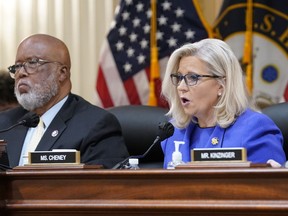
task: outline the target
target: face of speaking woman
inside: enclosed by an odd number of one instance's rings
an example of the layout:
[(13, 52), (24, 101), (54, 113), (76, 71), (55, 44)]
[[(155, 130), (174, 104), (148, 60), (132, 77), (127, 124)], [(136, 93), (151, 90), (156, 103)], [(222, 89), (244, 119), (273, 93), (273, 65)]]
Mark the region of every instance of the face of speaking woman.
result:
[[(198, 123), (200, 127), (210, 127), (216, 125), (216, 118), (214, 115), (214, 107), (222, 94), (223, 88), (218, 82), (216, 78), (219, 78), (208, 73), (208, 69), (204, 62), (203, 62), (194, 56), (185, 56), (180, 59), (177, 75), (174, 79), (176, 79), (177, 84), (177, 91), (184, 111), (187, 115), (196, 117), (198, 119)], [(172, 81), (173, 83), (173, 79), (171, 76)]]

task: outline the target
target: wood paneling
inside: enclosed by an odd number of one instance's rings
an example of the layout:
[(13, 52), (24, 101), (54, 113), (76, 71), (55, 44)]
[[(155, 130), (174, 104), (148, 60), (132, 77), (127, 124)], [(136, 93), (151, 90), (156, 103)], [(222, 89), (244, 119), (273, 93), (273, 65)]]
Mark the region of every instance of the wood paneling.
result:
[(288, 174), (287, 169), (259, 168), (225, 168), (207, 169), (203, 168), (195, 169), (163, 170), (112, 170), (68, 168), (64, 169), (28, 169), (9, 171), (0, 175), (0, 179), (3, 193), (2, 198), (2, 205), (5, 204), (5, 215), (104, 215), (155, 215), (235, 215), (244, 215), (248, 213), (252, 215), (288, 215), (288, 186), (287, 182)]

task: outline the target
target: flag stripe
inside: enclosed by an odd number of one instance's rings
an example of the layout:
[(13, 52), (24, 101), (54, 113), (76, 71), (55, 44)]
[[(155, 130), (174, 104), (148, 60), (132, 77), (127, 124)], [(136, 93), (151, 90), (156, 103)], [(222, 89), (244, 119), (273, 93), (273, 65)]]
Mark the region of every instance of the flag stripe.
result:
[(129, 79), (124, 82), (125, 89), (127, 93), (130, 105), (131, 104), (141, 104), (140, 101), (136, 86), (135, 82), (134, 82), (133, 78)]
[[(104, 47), (102, 54), (102, 58), (100, 60), (100, 64), (103, 71), (103, 75), (108, 85), (108, 91), (114, 103), (114, 107), (116, 105), (122, 105), (129, 104), (128, 96), (127, 95), (116, 65), (112, 54), (111, 51), (110, 46), (107, 40), (105, 40), (104, 43), (103, 47)], [(104, 104), (104, 107), (110, 107), (110, 105), (106, 106)], [(104, 90), (99, 90), (102, 91)]]
[(133, 78), (136, 84), (137, 82), (136, 88), (140, 98), (141, 104), (146, 104), (148, 103), (149, 87), (149, 75), (146, 68), (146, 70), (142, 70), (133, 77)]
[(100, 65), (98, 72), (97, 86), (96, 86), (98, 93), (99, 96), (102, 102), (102, 105), (106, 107), (110, 107), (114, 106), (113, 102), (110, 96), (106, 81), (104, 78), (103, 73), (101, 66)]

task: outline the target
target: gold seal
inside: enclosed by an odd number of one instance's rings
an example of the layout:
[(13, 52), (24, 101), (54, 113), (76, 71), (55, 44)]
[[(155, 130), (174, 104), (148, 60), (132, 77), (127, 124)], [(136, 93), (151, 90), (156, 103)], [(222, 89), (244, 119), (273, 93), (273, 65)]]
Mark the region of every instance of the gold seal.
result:
[(214, 139), (213, 137), (211, 141), (212, 145), (217, 145), (219, 143), (219, 139), (216, 137), (214, 137)]

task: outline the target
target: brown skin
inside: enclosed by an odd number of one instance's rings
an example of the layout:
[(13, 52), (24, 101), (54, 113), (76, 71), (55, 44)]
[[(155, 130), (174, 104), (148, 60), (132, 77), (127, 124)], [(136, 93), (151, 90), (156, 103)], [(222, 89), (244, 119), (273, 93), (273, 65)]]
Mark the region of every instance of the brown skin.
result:
[(41, 34), (37, 34), (29, 37), (23, 40), (20, 44), (17, 50), (16, 59), (15, 63), (22, 63), (29, 59), (33, 58), (37, 58), (54, 62), (58, 62), (61, 64), (54, 63), (50, 63), (39, 66), (37, 71), (32, 74), (28, 74), (22, 67), (19, 72), (15, 74), (15, 85), (18, 89), (21, 94), (24, 93), (29, 92), (30, 87), (28, 83), (34, 84), (38, 83), (39, 84), (44, 83), (50, 73), (56, 73), (57, 77), (57, 85), (59, 86), (59, 90), (57, 94), (48, 101), (45, 105), (34, 110), (29, 110), (36, 113), (41, 116), (44, 113), (70, 93), (72, 86), (70, 78), (70, 74), (71, 62), (69, 52), (66, 46), (63, 42), (56, 38), (48, 35)]

